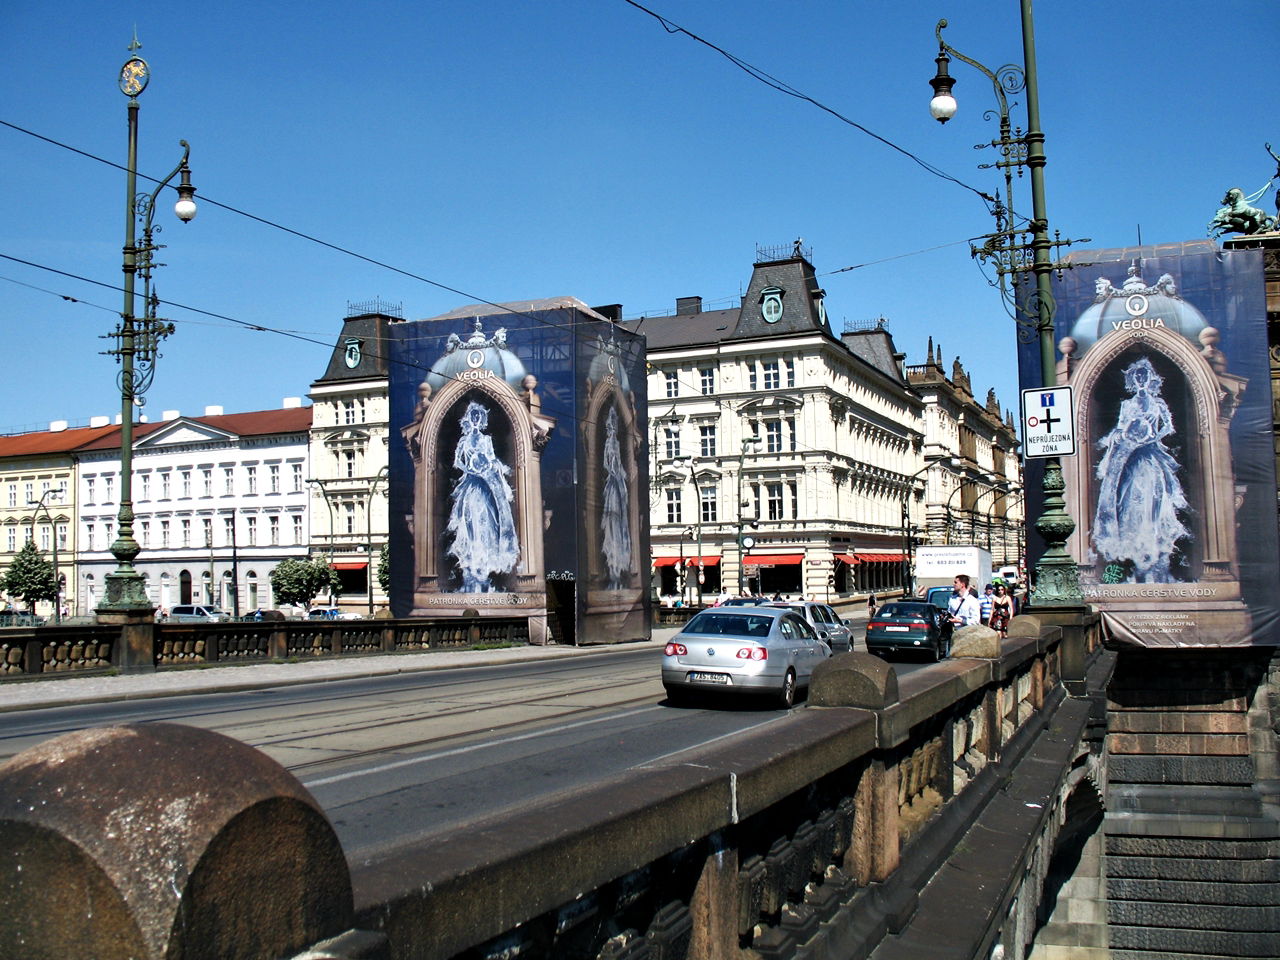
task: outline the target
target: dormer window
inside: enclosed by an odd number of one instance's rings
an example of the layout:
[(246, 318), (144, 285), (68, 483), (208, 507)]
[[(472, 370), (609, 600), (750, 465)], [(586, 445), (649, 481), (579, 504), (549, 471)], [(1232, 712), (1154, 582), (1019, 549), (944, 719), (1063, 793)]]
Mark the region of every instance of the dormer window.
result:
[(762, 317), (768, 324), (776, 323), (781, 319), (783, 311), (782, 298), (784, 294), (783, 289), (772, 285), (762, 291), (760, 304)]

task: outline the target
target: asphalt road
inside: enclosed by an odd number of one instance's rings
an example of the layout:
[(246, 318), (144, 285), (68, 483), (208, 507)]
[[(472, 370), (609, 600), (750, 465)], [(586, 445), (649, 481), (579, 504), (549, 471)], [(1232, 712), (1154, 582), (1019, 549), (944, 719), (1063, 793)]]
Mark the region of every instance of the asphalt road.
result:
[[(0, 761), (54, 735), (117, 723), (171, 721), (215, 730), (259, 748), (295, 773), (328, 813), (351, 861), (360, 862), (406, 839), (459, 828), (468, 822), (519, 809), (533, 798), (544, 798), (648, 764), (692, 761), (699, 748), (753, 727), (786, 722), (788, 712), (757, 702), (716, 701), (685, 708), (667, 704), (659, 678), (660, 646), (606, 649), (573, 657), (433, 670), (290, 686), (66, 706), (6, 713), (0, 728)], [(924, 666), (898, 663), (900, 674)]]

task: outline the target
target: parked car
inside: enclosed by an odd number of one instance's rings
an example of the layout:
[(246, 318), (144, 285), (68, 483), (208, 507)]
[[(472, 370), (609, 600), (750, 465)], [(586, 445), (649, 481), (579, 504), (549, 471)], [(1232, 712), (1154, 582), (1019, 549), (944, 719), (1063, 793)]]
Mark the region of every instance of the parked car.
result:
[(848, 623), (839, 617), (835, 610), (826, 604), (810, 601), (771, 601), (767, 606), (790, 609), (804, 617), (818, 634), (819, 638), (827, 642), (834, 652), (846, 652), (852, 650), (852, 634)]
[(216, 606), (193, 604), (180, 604), (174, 606), (169, 613), (167, 619), (172, 622), (228, 622), (233, 618)]
[(791, 610), (764, 606), (731, 608), (724, 605), (698, 613), (665, 647), (662, 668), (662, 681), (670, 699), (676, 703), (694, 694), (713, 691), (718, 693), (768, 695), (789, 709), (799, 689), (807, 689), (815, 666), (830, 656), (830, 649), (803, 618)]
[(904, 651), (926, 651), (936, 660), (941, 660), (950, 655), (953, 627), (946, 612), (932, 603), (920, 601), (898, 601), (884, 604), (866, 626), (866, 644), (869, 652), (881, 656)]
[(945, 611), (948, 610), (950, 600), (953, 594), (953, 587), (949, 586), (934, 586), (928, 588), (924, 595), (924, 601), (936, 606)]
[(314, 607), (309, 610), (307, 616), (307, 620), (349, 620), (360, 619), (359, 615), (338, 607), (329, 606), (327, 607)]
[(729, 598), (718, 606), (756, 606), (763, 605), (769, 602), (766, 598), (757, 596), (740, 596)]
[(241, 618), (244, 621), (258, 622), (265, 621), (283, 621), (288, 619), (286, 615), (283, 611), (276, 609), (266, 609), (258, 608)]

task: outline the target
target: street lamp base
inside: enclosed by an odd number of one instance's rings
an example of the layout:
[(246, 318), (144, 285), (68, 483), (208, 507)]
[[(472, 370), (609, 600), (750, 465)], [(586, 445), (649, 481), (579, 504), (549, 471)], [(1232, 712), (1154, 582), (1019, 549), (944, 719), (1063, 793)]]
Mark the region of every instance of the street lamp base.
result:
[(104, 577), (104, 599), (95, 611), (99, 622), (110, 622), (117, 623), (132, 617), (151, 617), (154, 613), (154, 608), (146, 593), (146, 584), (142, 576), (135, 571), (124, 572), (114, 572)]
[(1035, 524), (1047, 547), (1036, 565), (1036, 582), (1032, 597), (1033, 606), (1083, 606), (1084, 598), (1079, 579), (1079, 570), (1076, 562), (1067, 551), (1066, 542), (1075, 529), (1075, 523), (1066, 511), (1064, 495), (1065, 485), (1059, 459), (1053, 458), (1045, 460), (1043, 484), (1044, 496), (1044, 511)]

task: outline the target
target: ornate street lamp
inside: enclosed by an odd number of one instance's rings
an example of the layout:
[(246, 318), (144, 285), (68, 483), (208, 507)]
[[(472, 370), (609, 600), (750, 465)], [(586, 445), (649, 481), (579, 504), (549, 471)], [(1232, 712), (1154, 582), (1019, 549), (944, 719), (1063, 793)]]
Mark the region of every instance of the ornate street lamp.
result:
[[(174, 211), (179, 220), (187, 223), (196, 217), (195, 188), (191, 183), (188, 162), (190, 148), (186, 141), (180, 141), (184, 153), (178, 165), (149, 195), (137, 193), (138, 98), (150, 80), (149, 65), (134, 52), (142, 47), (135, 36), (128, 48), (132, 54), (120, 70), (118, 85), (128, 98), (128, 165), (127, 169), (125, 242), (123, 250), (124, 300), (120, 323), (110, 335), (118, 345), (105, 353), (116, 357), (120, 364), (121, 418), (121, 479), (117, 537), (110, 548), (119, 566), (104, 578), (104, 599), (97, 612), (111, 618), (150, 618), (153, 609), (145, 589), (145, 582), (133, 565), (140, 549), (133, 532), (132, 468), (133, 417), (153, 379), (160, 341), (173, 332), (173, 325), (156, 317), (158, 298), (152, 285), (153, 253), (164, 246), (154, 242), (154, 234), (162, 228), (153, 224), (156, 199), (177, 175), (182, 174)], [(143, 278), (144, 315), (135, 317), (135, 277)], [(143, 225), (143, 244), (136, 244), (136, 223)]]
[(755, 544), (755, 537), (744, 532), (749, 525), (753, 530), (759, 527), (759, 518), (745, 519), (742, 508), (746, 505), (743, 499), (742, 484), (745, 461), (748, 454), (758, 454), (762, 444), (761, 437), (751, 436), (741, 440), (741, 453), (738, 459), (736, 507), (737, 525), (737, 539), (739, 554), (739, 595), (746, 596), (745, 558), (750, 550)]
[(55, 586), (54, 611), (54, 624), (61, 623), (62, 583), (62, 578), (59, 573), (58, 529), (46, 502), (51, 496), (56, 499), (65, 492), (65, 487), (50, 487), (42, 492), (38, 500), (28, 500), (28, 505), (33, 507), (36, 515), (42, 510), (49, 525), (51, 533), (51, 541), (52, 563)]
[[(936, 75), (930, 82), (935, 92), (930, 104), (931, 114), (943, 124), (955, 114), (958, 105), (952, 93), (955, 80), (947, 73), (951, 55), (969, 64), (991, 80), (998, 105), (1001, 136), (989, 144), (998, 150), (998, 160), (979, 168), (997, 167), (1005, 173), (1005, 198), (986, 196), (996, 220), (997, 231), (987, 236), (985, 246), (973, 248), (974, 257), (994, 263), (1003, 296), (1012, 303), (1020, 334), (1039, 341), (1043, 385), (1056, 385), (1056, 370), (1053, 315), (1055, 307), (1050, 284), (1050, 274), (1066, 265), (1052, 262), (1049, 250), (1076, 242), (1050, 239), (1042, 171), (1046, 162), (1039, 112), (1037, 68), (1031, 0), (1020, 0), (1024, 67), (1008, 64), (994, 72), (948, 45), (941, 37), (948, 21), (940, 19), (935, 30), (939, 45)], [(1065, 485), (1059, 458), (1044, 458), (1043, 511), (1035, 526), (1044, 539), (1045, 549), (1036, 566), (1036, 605), (1080, 606), (1084, 602), (1076, 564), (1066, 550), (1066, 543), (1076, 526), (1065, 507)], [(1031, 172), (1032, 218), (1026, 227), (1016, 227), (1012, 196), (1012, 173), (1017, 168), (1020, 177), (1024, 166)], [(1026, 89), (1027, 131), (1011, 131), (1007, 95)], [(1006, 278), (1024, 276), (1028, 271), (1034, 275), (1034, 290), (1016, 280), (1011, 291)]]

